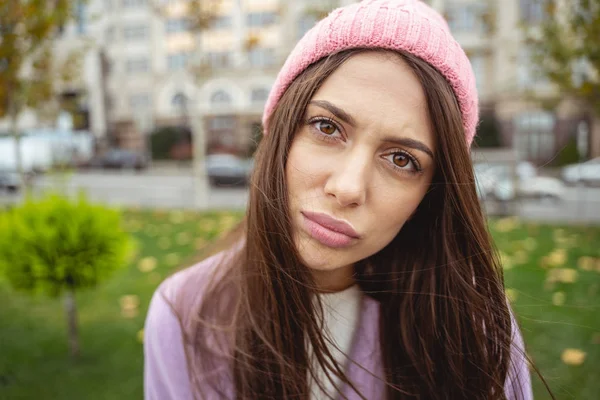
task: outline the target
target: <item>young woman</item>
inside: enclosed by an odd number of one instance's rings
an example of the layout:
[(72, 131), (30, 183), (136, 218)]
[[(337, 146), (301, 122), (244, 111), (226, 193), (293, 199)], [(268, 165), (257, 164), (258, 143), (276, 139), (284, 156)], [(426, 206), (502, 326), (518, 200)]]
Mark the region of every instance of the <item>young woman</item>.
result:
[(477, 197), (469, 151), (478, 119), (477, 96), (471, 65), (440, 15), (418, 0), (369, 0), (336, 10), (309, 31), (289, 56), (272, 89), (263, 115), (264, 135), (256, 157), (247, 215), (230, 248), (169, 278), (157, 289), (148, 313), (145, 330), (145, 397), (156, 399), (532, 399), (530, 379), (521, 337), (506, 300), (501, 271)]

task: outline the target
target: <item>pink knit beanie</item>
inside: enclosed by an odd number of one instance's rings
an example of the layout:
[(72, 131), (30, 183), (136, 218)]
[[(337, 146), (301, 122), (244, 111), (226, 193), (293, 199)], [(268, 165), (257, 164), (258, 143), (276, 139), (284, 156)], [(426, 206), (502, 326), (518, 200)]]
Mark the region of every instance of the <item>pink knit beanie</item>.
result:
[(420, 0), (363, 0), (365, 1), (334, 10), (305, 34), (290, 54), (278, 75), (267, 100), (263, 116), (263, 123), (265, 135), (268, 131), (268, 120), (280, 99), (293, 80), (311, 64), (327, 56), (347, 49), (358, 48), (370, 48), (400, 50), (410, 53), (424, 60), (437, 69), (447, 80), (455, 92), (461, 111), (467, 145), (470, 146), (474, 137), (478, 120), (478, 99), (474, 74), (468, 58), (463, 50), (453, 37), (447, 24), (441, 15)]

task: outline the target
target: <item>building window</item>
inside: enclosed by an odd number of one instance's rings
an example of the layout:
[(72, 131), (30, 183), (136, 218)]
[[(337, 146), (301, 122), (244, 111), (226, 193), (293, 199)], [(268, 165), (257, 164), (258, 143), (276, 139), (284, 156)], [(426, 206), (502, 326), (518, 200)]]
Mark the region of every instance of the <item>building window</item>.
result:
[(187, 112), (189, 102), (189, 98), (184, 94), (180, 92), (176, 94), (172, 97), (171, 103), (172, 107), (176, 110), (184, 114)]
[(307, 32), (316, 24), (317, 20), (316, 16), (311, 14), (306, 14), (308, 15), (304, 15), (299, 19), (298, 23), (298, 27), (297, 38), (298, 40), (303, 37), (306, 32)]
[(108, 26), (105, 31), (105, 41), (108, 43), (113, 42), (115, 38), (115, 28), (112, 26)]
[(256, 88), (251, 90), (251, 102), (255, 104), (257, 103), (261, 104), (265, 102), (266, 101), (270, 91), (264, 88)]
[(477, 89), (481, 92), (486, 79), (486, 67), (485, 63), (486, 59), (484, 54), (476, 54), (469, 57), (473, 70), (475, 76)]
[(260, 27), (267, 26), (273, 24), (277, 21), (277, 14), (274, 12), (256, 12), (247, 14), (247, 25), (250, 27)]
[(545, 18), (545, 14), (546, 0), (519, 0), (519, 3), (521, 20), (530, 23), (539, 23)]
[(166, 27), (165, 25), (166, 32), (170, 34), (177, 33), (185, 32), (189, 30), (190, 25), (188, 20), (184, 18), (174, 18), (172, 19), (168, 19), (166, 22)]
[(208, 120), (209, 129), (214, 131), (233, 130), (235, 129), (236, 121), (233, 116), (215, 116)]
[(146, 4), (146, 0), (122, 0), (122, 4), (124, 8), (134, 8), (143, 6)]
[(455, 5), (449, 6), (446, 11), (446, 17), (450, 28), (453, 33), (463, 32), (466, 33), (487, 33), (488, 27), (484, 17), (487, 12), (487, 8), (485, 4), (467, 3), (468, 4)]
[(531, 51), (528, 47), (524, 47), (519, 50), (517, 61), (517, 85), (520, 90), (526, 90), (531, 89), (538, 85), (546, 83), (547, 79), (542, 76), (535, 67), (532, 58)]
[(215, 18), (214, 18), (211, 23), (211, 28), (216, 29), (227, 29), (232, 27), (232, 17), (230, 16), (219, 16)]
[(176, 53), (178, 54), (173, 54), (169, 55), (167, 60), (168, 68), (169, 70), (173, 71), (183, 69), (186, 67), (189, 59), (189, 54), (187, 53)]
[(132, 25), (124, 27), (123, 34), (125, 40), (129, 41), (142, 40), (147, 38), (149, 34), (148, 26), (144, 25), (138, 25)]
[(554, 155), (555, 145), (555, 137), (554, 133), (555, 119), (554, 114), (544, 111), (532, 111), (519, 114), (514, 119), (514, 125), (515, 129), (514, 136), (515, 146), (522, 160), (539, 161), (549, 160)]
[(222, 90), (218, 90), (212, 94), (210, 98), (210, 102), (212, 105), (219, 106), (230, 105), (232, 101), (230, 96), (226, 91)]
[(265, 48), (255, 47), (248, 51), (248, 56), (250, 65), (254, 67), (267, 67), (275, 65), (275, 53), (274, 49), (269, 48)]
[(87, 15), (87, 7), (85, 3), (81, 0), (77, 2), (75, 12), (76, 10), (76, 29), (78, 35), (84, 35), (87, 31), (88, 20)]
[(210, 52), (206, 53), (207, 61), (211, 68), (226, 68), (231, 66), (232, 53), (227, 51), (221, 52)]
[(151, 99), (150, 94), (146, 93), (138, 93), (130, 96), (129, 103), (130, 101), (130, 107), (134, 110), (144, 110), (150, 108), (151, 104)]
[(126, 61), (126, 72), (131, 74), (136, 73), (144, 73), (150, 71), (150, 64), (148, 59), (143, 57), (139, 58), (133, 58)]

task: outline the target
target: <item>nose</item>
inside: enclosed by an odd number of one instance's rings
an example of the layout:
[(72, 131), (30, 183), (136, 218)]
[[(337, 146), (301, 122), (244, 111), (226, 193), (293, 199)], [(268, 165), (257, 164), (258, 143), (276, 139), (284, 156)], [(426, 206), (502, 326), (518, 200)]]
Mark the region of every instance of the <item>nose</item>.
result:
[(370, 165), (366, 155), (355, 154), (355, 155), (350, 154), (338, 160), (332, 161), (330, 174), (324, 188), (326, 195), (335, 199), (339, 205), (343, 207), (363, 205), (367, 198), (367, 186)]

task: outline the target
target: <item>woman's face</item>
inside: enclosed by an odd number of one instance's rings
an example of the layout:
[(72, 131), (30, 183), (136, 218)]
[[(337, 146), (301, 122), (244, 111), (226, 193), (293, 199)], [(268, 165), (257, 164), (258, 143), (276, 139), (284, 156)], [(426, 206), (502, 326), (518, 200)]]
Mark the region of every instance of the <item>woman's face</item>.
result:
[(310, 101), (303, 124), (294, 137), (287, 162), (286, 171), (295, 244), (303, 261), (313, 270), (318, 281), (325, 282), (329, 289), (342, 288), (351, 283), (352, 267), (354, 263), (378, 252), (390, 243), (414, 212), (426, 193), (434, 174), (435, 140), (428, 118), (425, 94), (417, 78), (408, 65), (395, 54), (368, 52), (353, 56), (330, 76)]

